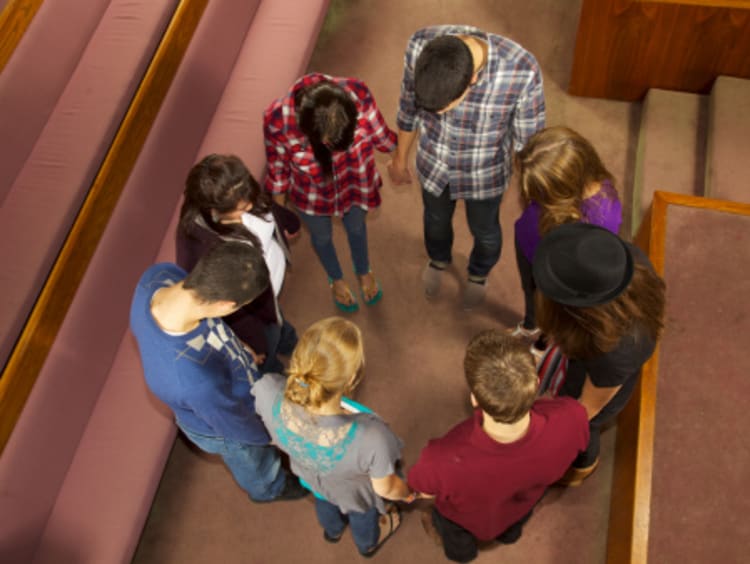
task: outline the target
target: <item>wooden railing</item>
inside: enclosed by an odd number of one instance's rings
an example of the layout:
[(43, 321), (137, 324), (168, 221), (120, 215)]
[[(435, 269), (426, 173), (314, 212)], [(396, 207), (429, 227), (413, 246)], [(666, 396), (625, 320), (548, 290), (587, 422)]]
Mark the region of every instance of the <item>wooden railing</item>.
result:
[(207, 4), (207, 0), (181, 0), (153, 57), (77, 216), (5, 367), (0, 380), (0, 453), (8, 440), (52, 345), (129, 176), (133, 168)]
[[(630, 401), (618, 418), (607, 547), (607, 564), (647, 564), (650, 523), (656, 411), (659, 364), (659, 346), (642, 370), (641, 376)], [(750, 216), (750, 205), (706, 198), (656, 191), (654, 195), (652, 205), (642, 223), (636, 238), (637, 245), (647, 253), (659, 275), (664, 276), (665, 249), (668, 206), (684, 206), (745, 215)]]
[(15, 49), (19, 43), (41, 5), (44, 0), (10, 0), (5, 6), (0, 14), (0, 72), (2, 72)]

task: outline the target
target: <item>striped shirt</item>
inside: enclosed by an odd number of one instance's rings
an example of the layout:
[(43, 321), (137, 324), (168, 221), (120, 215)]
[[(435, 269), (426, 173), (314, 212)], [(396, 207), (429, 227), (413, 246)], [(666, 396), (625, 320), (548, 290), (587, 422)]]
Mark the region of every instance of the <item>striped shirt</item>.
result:
[[(267, 162), (266, 189), (274, 194), (288, 193), (290, 200), (301, 212), (312, 215), (343, 216), (353, 205), (367, 210), (377, 208), (381, 202), (379, 190), (382, 185), (382, 180), (375, 166), (374, 149), (384, 152), (391, 152), (396, 148), (397, 136), (387, 125), (370, 92), (365, 84), (355, 79), (331, 77), (314, 72), (299, 79), (285, 96), (273, 102), (264, 113), (264, 132)], [(304, 133), (297, 126), (295, 107), (295, 94), (301, 89), (317, 83), (323, 80), (328, 80), (338, 85), (351, 94), (356, 103), (358, 118), (353, 145), (346, 151), (332, 152), (333, 178), (326, 178), (314, 155), (312, 147)]]
[[(541, 70), (533, 55), (511, 40), (467, 26), (445, 25), (421, 29), (410, 38), (406, 52), (397, 124), (402, 131), (412, 131), (419, 125), (420, 133), (417, 155), (417, 172), (423, 189), (437, 196), (448, 186), (451, 198), (481, 200), (501, 195), (506, 189), (512, 168), (512, 153), (521, 149), (530, 136), (545, 126), (545, 108)], [(458, 106), (442, 114), (416, 109), (414, 89), (414, 69), (416, 61), (423, 48), (430, 40), (442, 35), (470, 35), (480, 39), (488, 45), (486, 66), (481, 70), (476, 83), (470, 86), (468, 94)]]

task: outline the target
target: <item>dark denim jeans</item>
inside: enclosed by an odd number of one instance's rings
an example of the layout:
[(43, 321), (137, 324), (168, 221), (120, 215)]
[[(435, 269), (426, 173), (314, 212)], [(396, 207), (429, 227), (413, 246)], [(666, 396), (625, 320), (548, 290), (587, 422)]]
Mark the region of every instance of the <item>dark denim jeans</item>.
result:
[[(328, 216), (315, 216), (300, 212), (299, 215), (309, 229), (313, 247), (330, 280), (340, 280), (343, 275), (332, 239), (332, 218)], [(368, 253), (366, 222), (367, 212), (359, 207), (352, 207), (342, 218), (343, 223), (347, 236), (356, 275), (363, 275), (368, 273), (370, 269)]]
[(350, 526), (353, 539), (360, 553), (365, 554), (376, 545), (379, 537), (379, 514), (377, 508), (373, 507), (364, 512), (352, 512), (345, 514), (334, 504), (316, 497), (315, 502), (316, 512), (319, 522), (329, 537), (337, 538), (342, 534), (348, 521)]
[[(477, 540), (472, 533), (445, 517), (433, 506), (431, 515), (433, 524), (442, 539), (445, 557), (452, 561), (464, 563), (474, 560), (478, 554), (478, 545)], [(533, 510), (508, 528), (496, 538), (497, 542), (504, 544), (513, 544), (521, 537), (525, 523), (529, 520), (532, 514)]]
[(283, 317), (283, 324), (279, 325), (275, 323), (268, 324), (264, 327), (264, 331), (267, 342), (267, 352), (265, 361), (259, 368), (262, 374), (270, 372), (284, 374), (284, 366), (277, 356), (278, 354), (289, 356), (292, 352), (298, 341), (298, 337), (295, 328)]
[[(485, 200), (464, 200), (468, 225), (475, 242), (469, 260), (468, 271), (470, 276), (486, 277), (500, 258), (502, 246), (502, 233), (499, 221), (499, 207), (502, 199), (502, 195)], [(450, 199), (450, 189), (446, 186), (440, 196), (435, 196), (423, 189), (422, 193), (424, 206), (424, 237), (426, 250), (430, 259), (437, 262), (450, 263), (452, 259), (452, 245), (454, 236), (452, 224), (452, 220), (457, 201)]]
[(188, 439), (205, 452), (219, 455), (230, 470), (240, 487), (245, 490), (252, 500), (259, 501), (269, 501), (276, 498), (281, 492), (284, 486), (286, 478), (286, 472), (282, 469), (278, 450), (271, 445), (250, 445), (220, 437), (214, 437), (198, 434), (180, 427)]

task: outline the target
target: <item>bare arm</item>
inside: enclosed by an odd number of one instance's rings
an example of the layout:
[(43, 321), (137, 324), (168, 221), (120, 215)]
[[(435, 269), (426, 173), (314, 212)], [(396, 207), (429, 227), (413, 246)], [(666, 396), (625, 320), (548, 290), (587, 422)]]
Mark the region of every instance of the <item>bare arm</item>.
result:
[(596, 416), (618, 392), (622, 386), (606, 387), (598, 387), (593, 384), (587, 374), (579, 401), (583, 405), (586, 410), (590, 420)]
[(371, 478), (374, 491), (380, 496), (386, 499), (397, 501), (405, 501), (409, 503), (414, 500), (415, 495), (404, 480), (396, 474), (392, 474), (383, 478)]
[(411, 174), (408, 167), (408, 156), (411, 148), (417, 135), (417, 130), (409, 131), (398, 129), (398, 144), (391, 160), (388, 164), (388, 170), (391, 180), (397, 185), (411, 183)]

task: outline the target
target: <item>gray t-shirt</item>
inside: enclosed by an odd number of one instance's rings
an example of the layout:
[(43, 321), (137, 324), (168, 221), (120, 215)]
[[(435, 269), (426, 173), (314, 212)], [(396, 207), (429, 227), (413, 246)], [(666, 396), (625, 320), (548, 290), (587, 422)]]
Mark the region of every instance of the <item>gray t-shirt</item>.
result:
[(314, 415), (302, 407), (284, 399), (285, 378), (278, 374), (267, 374), (253, 385), (252, 392), (255, 397), (255, 407), (276, 445), (289, 455), (293, 472), (306, 482), (317, 494), (339, 507), (342, 512), (364, 512), (375, 505), (380, 513), (385, 513), (384, 501), (372, 489), (371, 478), (383, 478), (395, 473), (403, 444), (380, 417), (371, 413), (359, 413), (335, 415)]

